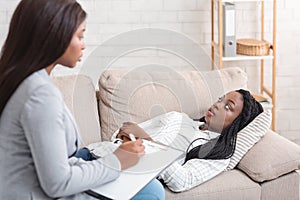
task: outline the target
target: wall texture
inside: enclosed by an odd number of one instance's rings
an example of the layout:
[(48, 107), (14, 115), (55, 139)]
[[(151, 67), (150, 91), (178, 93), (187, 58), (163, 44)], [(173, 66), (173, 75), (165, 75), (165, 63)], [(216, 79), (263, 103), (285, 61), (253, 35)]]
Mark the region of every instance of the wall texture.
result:
[[(93, 61), (90, 57), (92, 52), (100, 46), (104, 47), (107, 42), (113, 41), (121, 35), (127, 32), (144, 28), (157, 28), (174, 32), (196, 42), (208, 58), (210, 54), (211, 30), (211, 12), (210, 0), (132, 0), (81, 0), (79, 1), (88, 13), (87, 28), (85, 39), (87, 46), (83, 60)], [(300, 52), (300, 1), (277, 0), (277, 5), (277, 57), (277, 112), (276, 129), (280, 134), (297, 142), (300, 142), (300, 78), (300, 65), (298, 59)], [(173, 53), (156, 48), (142, 48), (138, 50), (127, 52), (110, 63), (110, 66), (117, 66), (128, 67), (146, 65), (151, 63), (182, 69), (186, 67), (190, 67), (188, 61)], [(251, 2), (236, 3), (237, 13), (237, 37), (260, 37), (260, 3)], [(260, 71), (258, 61), (240, 61), (238, 62), (230, 62), (224, 63), (225, 67), (238, 66), (242, 68), (248, 73), (249, 79), (249, 88), (253, 91), (257, 92), (259, 87), (259, 77)], [(12, 14), (19, 0), (0, 0), (0, 46), (2, 46), (8, 30), (8, 25)], [(272, 36), (271, 32), (272, 28), (272, 1), (266, 1), (266, 24), (265, 28), (266, 32), (266, 38), (272, 41)], [(76, 69), (72, 71), (59, 67), (52, 73), (55, 75), (73, 73), (81, 71), (84, 62), (81, 62)], [(159, 41), (164, 45), (169, 46), (175, 43), (180, 44), (175, 35), (175, 39), (162, 37)], [(266, 81), (270, 86), (271, 67), (271, 63), (266, 61)], [(104, 51), (107, 57), (112, 57), (115, 55), (109, 51), (116, 51), (108, 48)], [(206, 63), (204, 67), (210, 66), (210, 63)], [(94, 64), (100, 65), (95, 59)], [(139, 41), (137, 37), (132, 39)]]

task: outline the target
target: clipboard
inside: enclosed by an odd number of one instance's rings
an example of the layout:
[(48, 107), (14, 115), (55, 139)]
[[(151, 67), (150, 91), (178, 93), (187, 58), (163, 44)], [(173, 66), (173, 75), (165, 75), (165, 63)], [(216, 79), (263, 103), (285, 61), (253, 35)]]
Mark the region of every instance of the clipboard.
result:
[[(180, 157), (184, 155), (184, 151), (179, 150), (171, 147), (161, 145), (154, 143), (148, 141), (149, 144), (145, 144), (145, 148), (146, 154), (143, 156), (141, 158), (137, 164), (127, 169), (122, 171), (119, 177), (115, 180), (105, 184), (99, 187), (90, 189), (89, 193), (96, 197), (97, 195), (106, 197), (110, 199), (127, 200), (133, 197), (151, 181), (159, 175), (159, 173)], [(154, 151), (153, 147), (156, 148)]]

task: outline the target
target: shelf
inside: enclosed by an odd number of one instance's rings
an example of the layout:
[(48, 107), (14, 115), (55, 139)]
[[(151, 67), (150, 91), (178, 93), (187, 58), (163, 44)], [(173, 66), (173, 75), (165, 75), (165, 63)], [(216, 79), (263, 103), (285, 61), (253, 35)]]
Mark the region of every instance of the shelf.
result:
[[(268, 96), (268, 102), (261, 103), (265, 109), (272, 109), (272, 129), (275, 130), (276, 92), (276, 59), (277, 55), (276, 40), (276, 24), (277, 18), (276, 9), (277, 5), (276, 0), (211, 0), (211, 34), (212, 38), (211, 45), (212, 70), (214, 70), (216, 65), (220, 71), (223, 67), (223, 62), (230, 61), (236, 61), (257, 60), (261, 61), (260, 64), (260, 90), (259, 92), (267, 96)], [(261, 3), (261, 7), (257, 7), (261, 10), (261, 26), (260, 30), (261, 36), (261, 40), (265, 40), (265, 2), (273, 2), (273, 6), (272, 10), (273, 18), (272, 37), (273, 35), (272, 44), (272, 50), (270, 55), (264, 56), (253, 56), (237, 55), (233, 57), (224, 57), (223, 50), (222, 46), (220, 44), (222, 44), (224, 39), (223, 36), (223, 14), (223, 7), (222, 5), (226, 2), (236, 3), (243, 2), (248, 2)], [(272, 83), (271, 88), (267, 88), (265, 84), (265, 64), (270, 64), (270, 62), (264, 62), (264, 60), (271, 60), (272, 62), (271, 66), (272, 74)], [(214, 35), (216, 33), (215, 28), (215, 13), (218, 19), (217, 21), (222, 23), (218, 23), (218, 43), (218, 45)], [(217, 9), (217, 12), (214, 10)], [(217, 6), (214, 5), (217, 4)]]
[(265, 111), (267, 110), (271, 110), (273, 107), (272, 103), (270, 102), (273, 100), (268, 97), (262, 94), (256, 94), (252, 93), (252, 96), (261, 104)]
[(264, 60), (268, 59), (271, 60), (273, 59), (273, 55), (263, 56), (250, 56), (240, 55), (236, 54), (238, 55), (234, 57), (223, 57), (222, 60), (225, 61), (235, 61), (250, 60)]
[(271, 2), (274, 0), (222, 0), (222, 2), (228, 2), (232, 3), (237, 2), (263, 2), (261, 1), (267, 2)]
[[(275, 57), (273, 55), (259, 56), (249, 56), (237, 54), (236, 56), (232, 57), (222, 57), (222, 61), (235, 61), (252, 60), (271, 60)], [(212, 43), (215, 48), (219, 48), (218, 44), (217, 44), (214, 42), (212, 42)], [(219, 56), (219, 54), (220, 53), (216, 52), (216, 55)]]

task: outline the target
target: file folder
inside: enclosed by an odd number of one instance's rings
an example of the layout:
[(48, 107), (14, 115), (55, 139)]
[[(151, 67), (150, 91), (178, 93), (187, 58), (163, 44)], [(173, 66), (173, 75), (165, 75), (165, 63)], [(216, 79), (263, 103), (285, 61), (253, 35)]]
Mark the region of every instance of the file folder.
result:
[(223, 51), (223, 56), (226, 57), (231, 57), (236, 56), (236, 15), (235, 4), (229, 2), (225, 2), (223, 5)]

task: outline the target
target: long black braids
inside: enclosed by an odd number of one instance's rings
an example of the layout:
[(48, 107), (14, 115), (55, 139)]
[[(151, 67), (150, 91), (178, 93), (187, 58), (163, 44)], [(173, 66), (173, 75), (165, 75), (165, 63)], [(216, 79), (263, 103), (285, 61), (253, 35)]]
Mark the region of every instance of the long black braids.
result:
[[(194, 158), (203, 159), (225, 159), (229, 158), (233, 155), (235, 148), (237, 133), (245, 127), (258, 115), (264, 111), (260, 103), (256, 101), (249, 91), (244, 90), (240, 89), (235, 91), (238, 92), (243, 96), (243, 107), (242, 111), (236, 119), (227, 128), (223, 129), (221, 135), (213, 139), (202, 145), (197, 146), (190, 150), (186, 155), (185, 161), (184, 163), (191, 159), (196, 159)], [(204, 122), (204, 116), (199, 120)]]

